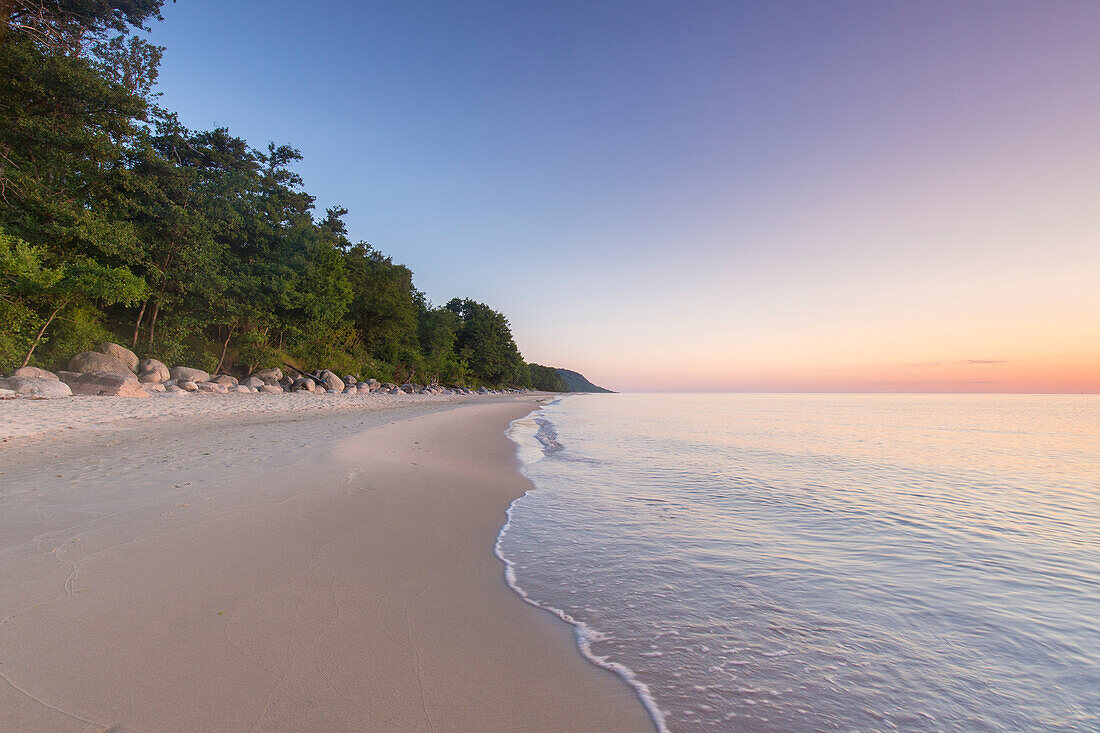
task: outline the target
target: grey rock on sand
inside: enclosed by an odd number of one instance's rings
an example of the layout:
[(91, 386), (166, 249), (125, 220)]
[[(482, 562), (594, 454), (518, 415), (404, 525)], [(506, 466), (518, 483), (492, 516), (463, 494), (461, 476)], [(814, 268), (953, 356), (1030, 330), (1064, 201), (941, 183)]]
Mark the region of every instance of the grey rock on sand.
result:
[(229, 387), (234, 387), (239, 384), (238, 380), (231, 376), (222, 374), (212, 377), (209, 381)]
[(210, 374), (202, 370), (183, 366), (175, 366), (170, 369), (170, 375), (172, 379), (197, 383), (210, 381)]
[(166, 365), (155, 359), (145, 359), (138, 365), (139, 381), (150, 383), (162, 383), (166, 382), (171, 378), (170, 371)]
[(0, 388), (0, 400), (7, 399), (12, 399), (17, 396), (14, 390), (12, 390), (5, 388)]
[(99, 352), (89, 351), (76, 354), (68, 361), (68, 371), (84, 374), (95, 372), (108, 372), (126, 375), (133, 375), (132, 371), (127, 364), (110, 355)]
[(277, 381), (283, 378), (283, 374), (280, 368), (276, 367), (275, 368), (261, 369), (254, 372), (251, 376), (258, 378), (262, 380), (273, 379)]
[(59, 380), (57, 375), (47, 370), (36, 367), (31, 367), (27, 366), (18, 368), (12, 373), (11, 377), (26, 377)]
[(281, 387), (268, 384), (264, 384), (258, 388), (260, 393), (280, 394), (284, 391)]
[(194, 392), (198, 391), (198, 387), (196, 382), (192, 380), (182, 379), (177, 382), (177, 386), (183, 390), (189, 392)]
[(326, 369), (321, 372), (319, 376), (327, 391), (328, 390), (333, 390), (338, 392), (343, 390), (345, 385), (343, 380), (340, 379), (336, 374), (331, 371)]
[(67, 397), (72, 395), (71, 388), (60, 380), (37, 377), (14, 376), (7, 379), (0, 379), (0, 388), (10, 390), (19, 396), (43, 399), (50, 398)]
[(132, 372), (136, 372), (139, 364), (139, 360), (136, 354), (132, 351), (118, 344), (109, 342), (101, 343), (98, 349), (101, 353), (112, 357), (125, 365)]
[(314, 392), (316, 388), (316, 383), (310, 378), (301, 377), (295, 380), (291, 388), (294, 391), (301, 391)]
[(144, 397), (149, 397), (149, 394), (133, 374), (120, 374), (116, 372), (97, 371), (83, 374), (69, 385), (72, 389), (73, 393), (79, 395), (102, 396)]
[(264, 379), (254, 376), (250, 376), (240, 383), (248, 387), (257, 388), (265, 385)]

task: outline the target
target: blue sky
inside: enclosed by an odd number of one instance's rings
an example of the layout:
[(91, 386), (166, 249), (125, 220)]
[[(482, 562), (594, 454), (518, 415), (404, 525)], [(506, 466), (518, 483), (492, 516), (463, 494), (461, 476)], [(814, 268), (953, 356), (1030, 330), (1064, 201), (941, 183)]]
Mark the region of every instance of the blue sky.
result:
[[(320, 207), (343, 204), (352, 238), (366, 241), (414, 269), (416, 283), (435, 302), (471, 296), (506, 313), (527, 359), (578, 369), (595, 381), (626, 389), (866, 389), (978, 384), (1011, 389), (1070, 388), (1100, 363), (1100, 347), (1073, 347), (1066, 339), (1100, 344), (1100, 285), (1100, 248), (1096, 248), (1100, 112), (1100, 4), (1081, 2), (738, 2), (250, 3), (186, 0), (168, 5), (152, 39), (167, 47), (160, 83), (164, 103), (195, 129), (223, 125), (260, 147), (269, 140), (296, 145), (306, 156), (299, 169)], [(917, 364), (957, 364), (950, 371), (914, 373)]]

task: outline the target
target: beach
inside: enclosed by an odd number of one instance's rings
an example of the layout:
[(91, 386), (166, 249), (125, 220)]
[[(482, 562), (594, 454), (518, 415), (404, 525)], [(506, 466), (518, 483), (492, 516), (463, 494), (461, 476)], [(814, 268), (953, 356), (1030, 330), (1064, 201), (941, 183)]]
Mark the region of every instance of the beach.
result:
[(571, 627), (520, 599), (505, 583), (503, 565), (492, 552), (509, 504), (532, 486), (518, 471), (514, 444), (502, 433), (510, 423), (538, 406), (539, 396), (474, 398), (254, 396), (256, 402), (199, 394), (189, 400), (100, 398), (0, 402), (0, 730), (100, 731), (257, 730), (651, 730), (653, 726), (633, 691), (616, 676), (583, 660)]

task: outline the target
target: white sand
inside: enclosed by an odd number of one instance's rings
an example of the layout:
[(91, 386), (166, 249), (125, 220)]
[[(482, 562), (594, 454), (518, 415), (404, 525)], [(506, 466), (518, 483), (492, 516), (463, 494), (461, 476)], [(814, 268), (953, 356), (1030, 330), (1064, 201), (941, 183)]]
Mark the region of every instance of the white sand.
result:
[(474, 400), (475, 396), (455, 395), (321, 394), (297, 392), (280, 394), (235, 394), (189, 393), (183, 397), (165, 393), (146, 398), (76, 396), (56, 399), (0, 399), (0, 438), (24, 437), (84, 426), (119, 425), (161, 418), (225, 417), (240, 415), (279, 415), (290, 414), (309, 415), (336, 410), (370, 411), (427, 402), (441, 404)]
[[(535, 405), (533, 397), (463, 397), (460, 404), (440, 404), (446, 398), (285, 395), (208, 396), (124, 401), (120, 398), (4, 403), (2, 413), (26, 434), (0, 445), (0, 731), (652, 731), (641, 703), (620, 679), (585, 662), (576, 650), (572, 628), (522, 601), (507, 588), (493, 546), (508, 504), (531, 485), (516, 471), (515, 448), (501, 431)], [(61, 416), (81, 428), (48, 431)]]

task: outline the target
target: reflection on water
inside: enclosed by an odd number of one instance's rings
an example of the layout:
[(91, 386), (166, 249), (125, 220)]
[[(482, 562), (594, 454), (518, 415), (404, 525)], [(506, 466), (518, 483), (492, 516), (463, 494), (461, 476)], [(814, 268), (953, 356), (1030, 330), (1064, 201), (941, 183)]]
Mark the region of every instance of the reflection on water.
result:
[(1100, 400), (1094, 396), (674, 395), (603, 395), (565, 399), (511, 429), (537, 490), (517, 502), (500, 549), (515, 565), (516, 581), (533, 600), (560, 610), (599, 633), (591, 652), (630, 668), (652, 692), (671, 730), (799, 731), (803, 730), (1100, 731)]

